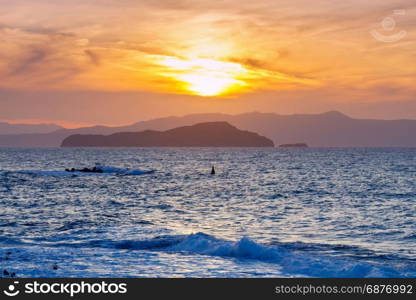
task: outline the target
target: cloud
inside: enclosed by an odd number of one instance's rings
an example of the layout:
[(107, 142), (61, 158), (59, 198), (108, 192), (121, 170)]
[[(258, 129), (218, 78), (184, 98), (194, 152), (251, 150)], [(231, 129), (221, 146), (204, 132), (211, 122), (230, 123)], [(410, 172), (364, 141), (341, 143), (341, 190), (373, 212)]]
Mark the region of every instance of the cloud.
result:
[[(93, 0), (89, 1), (73, 0), (1, 1), (0, 12), (2, 22), (0, 26), (2, 46), (0, 50), (0, 86), (18, 88), (59, 88), (66, 89), (83, 88), (123, 90), (157, 90), (161, 87), (168, 92), (173, 83), (159, 76), (159, 71), (150, 58), (156, 54), (181, 58), (198, 57), (239, 63), (256, 72), (282, 75), (303, 80), (313, 80), (328, 86), (371, 87), (381, 82), (409, 86), (405, 74), (412, 74), (416, 29), (414, 0), (388, 0), (381, 2), (371, 2), (359, 0), (316, 0), (312, 6), (309, 0), (250, 0), (241, 2), (236, 0), (169, 0), (165, 1), (149, 0), (140, 1), (128, 0)], [(389, 46), (374, 40), (369, 34), (369, 30), (395, 9), (406, 9), (406, 16), (397, 17), (397, 26), (402, 26), (408, 33), (405, 41)], [(269, 86), (261, 88), (281, 89), (266, 75), (263, 81)]]
[[(12, 88), (43, 88), (61, 83), (87, 70), (87, 67), (80, 58), (85, 55), (80, 47), (73, 47), (76, 45), (74, 36), (70, 34), (62, 34), (52, 30), (28, 30), (25, 28), (6, 26), (2, 25), (0, 29), (3, 41), (2, 48), (0, 48), (0, 86)], [(95, 62), (98, 62), (98, 58), (95, 58)]]
[(34, 70), (35, 66), (37, 65), (46, 59), (46, 58), (50, 53), (49, 49), (38, 47), (36, 46), (31, 49), (27, 50), (27, 52), (18, 60), (16, 64), (9, 73), (10, 76), (21, 75), (22, 73), (26, 73)]
[(85, 50), (84, 51), (85, 55), (90, 59), (91, 63), (97, 66), (100, 65), (100, 56), (99, 58), (98, 54), (91, 50), (87, 49)]

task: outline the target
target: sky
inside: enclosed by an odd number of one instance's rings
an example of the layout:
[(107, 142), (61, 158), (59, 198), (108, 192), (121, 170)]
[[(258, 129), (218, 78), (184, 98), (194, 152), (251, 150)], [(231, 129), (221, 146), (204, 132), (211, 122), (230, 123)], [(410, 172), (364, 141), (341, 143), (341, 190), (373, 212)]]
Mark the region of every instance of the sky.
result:
[(0, 0), (0, 119), (23, 122), (54, 122), (71, 126), (79, 124), (124, 124), (163, 116), (216, 112), (234, 114), (255, 111), (285, 114), (302, 113), (318, 113), (336, 109), (354, 117), (392, 119), (405, 118), (416, 119), (416, 2), (412, 0), (245, 0), (140, 0)]

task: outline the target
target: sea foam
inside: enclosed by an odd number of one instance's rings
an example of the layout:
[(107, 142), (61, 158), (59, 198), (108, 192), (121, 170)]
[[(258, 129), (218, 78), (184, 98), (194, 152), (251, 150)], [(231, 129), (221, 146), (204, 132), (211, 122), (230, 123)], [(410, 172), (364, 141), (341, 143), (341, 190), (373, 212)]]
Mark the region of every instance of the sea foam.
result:
[[(288, 276), (327, 277), (410, 277), (416, 275), (416, 265), (409, 268), (403, 268), (403, 262), (398, 259), (396, 263), (392, 262), (388, 267), (374, 260), (356, 259), (331, 255), (326, 255), (306, 250), (316, 248), (312, 245), (297, 248), (291, 243), (279, 243), (279, 245), (265, 245), (257, 243), (248, 237), (244, 237), (237, 241), (230, 241), (199, 232), (194, 234), (186, 235), (167, 235), (141, 240), (133, 240), (115, 241), (103, 240), (91, 241), (85, 244), (72, 245), (65, 243), (60, 246), (93, 247), (98, 247), (135, 250), (140, 251), (152, 251), (172, 253), (180, 253), (188, 255), (200, 255), (218, 257), (245, 261), (249, 260), (273, 264)], [(330, 248), (337, 246), (325, 245)]]
[(119, 168), (108, 166), (101, 166), (97, 168), (102, 169), (103, 173), (95, 172), (82, 172), (78, 171), (70, 172), (65, 171), (45, 170), (26, 170), (16, 171), (19, 173), (30, 174), (44, 176), (63, 176), (86, 175), (92, 176), (113, 175), (140, 175), (153, 174), (156, 170), (143, 170), (137, 169)]

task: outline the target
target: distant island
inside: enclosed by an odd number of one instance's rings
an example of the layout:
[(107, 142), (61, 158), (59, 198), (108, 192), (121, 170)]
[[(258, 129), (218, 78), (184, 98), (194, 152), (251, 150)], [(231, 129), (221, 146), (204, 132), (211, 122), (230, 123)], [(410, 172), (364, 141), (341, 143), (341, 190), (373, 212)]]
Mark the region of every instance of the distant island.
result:
[(309, 146), (305, 143), (293, 143), (291, 144), (283, 144), (279, 145), (279, 147), (286, 148), (305, 148)]
[(180, 127), (165, 131), (147, 130), (139, 132), (121, 132), (107, 135), (75, 134), (68, 137), (63, 140), (61, 147), (274, 147), (273, 141), (256, 133), (247, 131), (242, 131), (226, 122), (207, 122), (193, 125)]

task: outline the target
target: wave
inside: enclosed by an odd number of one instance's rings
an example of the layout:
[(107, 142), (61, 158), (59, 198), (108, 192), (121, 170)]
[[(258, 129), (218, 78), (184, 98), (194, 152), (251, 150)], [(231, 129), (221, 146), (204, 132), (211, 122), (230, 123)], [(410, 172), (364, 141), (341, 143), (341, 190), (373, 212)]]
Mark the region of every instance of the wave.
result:
[[(232, 241), (221, 239), (202, 233), (187, 235), (168, 235), (142, 240), (126, 240), (122, 241), (98, 240), (79, 243), (53, 243), (53, 246), (65, 247), (88, 248), (98, 247), (119, 249), (138, 250), (161, 251), (171, 253), (177, 253), (220, 257), (241, 260), (252, 260), (267, 263), (276, 264), (286, 276), (334, 277), (414, 277), (416, 273), (416, 261), (407, 259), (382, 256), (378, 259), (372, 254), (367, 257), (353, 255), (354, 251), (348, 252), (348, 246), (332, 245), (324, 245), (289, 243), (280, 243), (276, 245), (262, 245), (246, 237), (236, 241)], [(337, 250), (338, 254), (342, 248), (347, 251), (345, 256), (331, 255), (323, 248)], [(350, 247), (354, 250), (359, 247)], [(363, 252), (369, 252), (365, 248)]]
[(43, 176), (69, 176), (86, 175), (90, 176), (115, 175), (128, 175), (135, 176), (142, 175), (151, 174), (155, 173), (155, 170), (143, 170), (137, 169), (119, 168), (108, 166), (101, 166), (98, 168), (103, 171), (102, 173), (94, 172), (84, 172), (76, 171), (72, 172), (62, 171), (38, 170), (26, 170), (16, 171), (17, 173), (30, 174), (38, 175)]
[(119, 168), (108, 166), (100, 166), (99, 169), (103, 170), (103, 173), (115, 174), (130, 175), (137, 175), (152, 174), (156, 171), (154, 170), (150, 170), (130, 169), (126, 168), (128, 169)]

